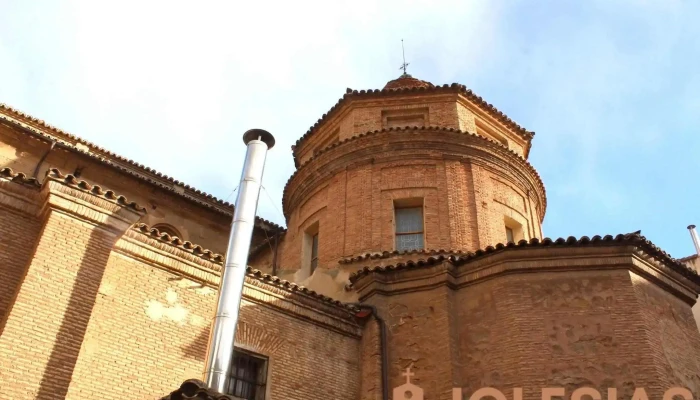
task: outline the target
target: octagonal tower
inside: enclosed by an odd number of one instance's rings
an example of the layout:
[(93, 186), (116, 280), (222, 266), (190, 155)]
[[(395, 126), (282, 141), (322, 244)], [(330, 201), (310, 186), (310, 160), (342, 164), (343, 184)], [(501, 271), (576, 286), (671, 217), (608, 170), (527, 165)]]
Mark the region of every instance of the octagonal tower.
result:
[(541, 224), (547, 207), (544, 186), (535, 170), (527, 161), (533, 134), (519, 126), (460, 84), (437, 86), (405, 74), (378, 90), (350, 90), (292, 147), (296, 168), (284, 190), (283, 207), (288, 229), (280, 244), (277, 256), (261, 251), (251, 257), (251, 264), (265, 270), (273, 258), (277, 259), (275, 273), (325, 294), (343, 299), (337, 291), (344, 286), (348, 274), (363, 266), (391, 264), (407, 259), (418, 259), (420, 255), (468, 252), (505, 242), (542, 238)]

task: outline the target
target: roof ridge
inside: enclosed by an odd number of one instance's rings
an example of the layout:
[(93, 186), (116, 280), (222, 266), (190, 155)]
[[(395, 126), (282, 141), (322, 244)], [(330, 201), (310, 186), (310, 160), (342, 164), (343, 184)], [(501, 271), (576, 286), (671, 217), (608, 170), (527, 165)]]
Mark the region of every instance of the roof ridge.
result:
[(426, 259), (411, 260), (386, 266), (363, 267), (350, 275), (349, 280), (351, 285), (363, 276), (375, 273), (383, 273), (397, 270), (428, 266), (447, 261), (457, 266), (462, 265), (477, 258), (514, 248), (527, 248), (553, 246), (567, 246), (611, 244), (618, 244), (625, 243), (637, 245), (648, 254), (667, 265), (696, 284), (700, 284), (700, 276), (698, 272), (674, 258), (654, 244), (641, 234), (635, 233), (602, 236), (596, 235), (592, 237), (584, 236), (578, 238), (571, 236), (557, 239), (545, 238), (541, 240), (534, 238), (527, 240), (521, 240), (517, 243), (509, 242), (505, 244), (501, 243), (471, 252), (467, 252), (463, 255), (457, 255), (430, 257)]
[(46, 173), (47, 178), (51, 178), (54, 180), (60, 181), (71, 187), (75, 188), (84, 192), (90, 193), (112, 202), (140, 212), (146, 210), (145, 208), (132, 201), (130, 202), (125, 196), (116, 194), (113, 190), (105, 189), (98, 185), (93, 185), (83, 180), (79, 180), (71, 174), (64, 175), (56, 168), (50, 168)]
[[(179, 186), (194, 193), (194, 195), (203, 197), (205, 201), (211, 201), (213, 205), (202, 204), (212, 209), (219, 210), (214, 205), (233, 208), (234, 204), (230, 203), (182, 182), (135, 161), (119, 155), (93, 143), (46, 123), (46, 122), (0, 102), (0, 111), (5, 110), (51, 131), (88, 147), (97, 153), (89, 153), (77, 147), (72, 143), (66, 142), (65, 138), (61, 138), (64, 146), (72, 150), (88, 156), (119, 170), (127, 173), (140, 179), (168, 190), (178, 195), (197, 202), (201, 205), (202, 201), (191, 198), (187, 194), (181, 193), (163, 183), (152, 179), (161, 179), (171, 184)], [(266, 219), (256, 216), (256, 220), (280, 230), (286, 229)], [(54, 140), (49, 136), (33, 127), (22, 127), (27, 128), (33, 133), (41, 136), (48, 140)], [(132, 171), (118, 163), (124, 163), (136, 169)], [(154, 177), (140, 176), (140, 172)]]

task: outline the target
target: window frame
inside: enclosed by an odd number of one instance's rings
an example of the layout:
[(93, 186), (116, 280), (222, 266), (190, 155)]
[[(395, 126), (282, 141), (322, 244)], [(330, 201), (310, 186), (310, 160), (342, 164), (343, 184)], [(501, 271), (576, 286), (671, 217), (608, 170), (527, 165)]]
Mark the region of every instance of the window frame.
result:
[(515, 242), (515, 234), (514, 230), (510, 227), (506, 225), (505, 227), (506, 233), (506, 239), (507, 243), (510, 242), (516, 243)]
[(317, 232), (311, 235), (311, 239), (310, 262), (309, 266), (310, 270), (311, 275), (318, 266), (319, 257), (318, 252), (319, 254), (319, 233)]
[(526, 227), (520, 222), (506, 215), (504, 218), (505, 243), (507, 244), (509, 242), (508, 237), (508, 229), (512, 231), (513, 238), (512, 242), (516, 244), (523, 239), (527, 240), (526, 233)]
[[(301, 255), (302, 267), (307, 272), (310, 277), (318, 267), (320, 260), (320, 221), (316, 220), (305, 228), (302, 232), (303, 236), (302, 241)], [(316, 256), (312, 255), (314, 248), (314, 239), (316, 242)]]
[[(235, 385), (239, 382), (249, 385), (255, 389), (253, 400), (264, 400), (268, 398), (269, 382), (270, 371), (269, 370), (270, 361), (269, 357), (239, 347), (235, 347), (231, 359), (231, 367), (228, 376), (228, 385), (226, 394), (236, 399), (245, 400), (250, 400), (250, 397), (238, 397), (235, 391)], [(236, 375), (237, 367), (236, 360), (237, 356), (246, 358), (249, 360), (254, 360), (259, 363), (256, 372), (259, 378), (251, 381), (249, 378)], [(257, 380), (262, 378), (262, 383)]]
[[(426, 243), (425, 215), (424, 198), (408, 198), (406, 199), (402, 199), (394, 200), (393, 204), (394, 224), (394, 249), (397, 251), (406, 251), (423, 250), (427, 248)], [(420, 209), (421, 215), (421, 231), (398, 232), (398, 210), (404, 210), (406, 209)], [(399, 236), (403, 236), (406, 235), (421, 235), (422, 239), (422, 247), (418, 248), (404, 249), (399, 249), (398, 244), (398, 240)]]

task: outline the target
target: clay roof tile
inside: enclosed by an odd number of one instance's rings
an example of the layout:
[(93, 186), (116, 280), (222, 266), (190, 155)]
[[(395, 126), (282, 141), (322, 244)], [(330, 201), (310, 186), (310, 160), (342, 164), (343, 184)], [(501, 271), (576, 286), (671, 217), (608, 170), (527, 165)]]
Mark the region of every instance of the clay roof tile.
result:
[(25, 174), (21, 172), (16, 172), (7, 167), (0, 169), (0, 178), (4, 178), (14, 182), (31, 186), (38, 187), (41, 185), (36, 179)]
[[(331, 107), (329, 111), (312, 126), (296, 142), (293, 148), (297, 148), (301, 144), (328, 118), (334, 114), (340, 107), (340, 105), (354, 97), (375, 96), (388, 96), (398, 94), (414, 92), (419, 90), (426, 93), (455, 92), (460, 94), (472, 101), (478, 106), (490, 114), (506, 126), (512, 129), (523, 138), (529, 140), (533, 138), (535, 133), (527, 130), (508, 117), (502, 112), (469, 89), (464, 85), (457, 83), (439, 85), (435, 85), (429, 82), (420, 80), (408, 75), (388, 82), (382, 90), (354, 90), (350, 88), (346, 88), (346, 93)], [(298, 161), (294, 155), (295, 165)]]
[(202, 381), (195, 379), (191, 379), (183, 382), (179, 388), (159, 400), (235, 400), (236, 398), (229, 395), (222, 394), (211, 389)]
[[(54, 141), (58, 139), (59, 147), (67, 148), (71, 151), (83, 154), (104, 164), (164, 189), (198, 204), (217, 211), (222, 211), (220, 207), (232, 209), (234, 205), (202, 191), (135, 161), (121, 156), (83, 139), (46, 123), (32, 116), (7, 105), (0, 103), (0, 121), (6, 121), (18, 125), (1, 114), (3, 110), (52, 132), (56, 137), (52, 136), (30, 126), (20, 126), (22, 130), (41, 137), (48, 141)], [(256, 216), (256, 221), (278, 231), (284, 231), (284, 228), (272, 222)], [(86, 146), (89, 150), (88, 152), (76, 146), (75, 143)], [(172, 187), (177, 186), (185, 190), (184, 194)], [(152, 177), (145, 176), (138, 172), (151, 173)], [(226, 214), (232, 214), (233, 210), (225, 210)], [(121, 164), (125, 164), (131, 168), (128, 168)], [(186, 193), (188, 190), (191, 194)]]
[(687, 266), (680, 260), (674, 258), (640, 234), (636, 232), (635, 233), (601, 236), (597, 235), (590, 238), (584, 236), (579, 239), (572, 237), (555, 239), (545, 238), (541, 240), (534, 238), (530, 240), (521, 240), (517, 243), (510, 242), (505, 244), (501, 243), (477, 251), (460, 254), (447, 254), (430, 257), (417, 261), (408, 261), (387, 266), (365, 267), (351, 274), (349, 278), (351, 285), (363, 276), (375, 273), (385, 273), (390, 271), (414, 268), (418, 266), (429, 266), (439, 264), (443, 262), (449, 262), (456, 266), (463, 265), (477, 258), (503, 251), (511, 251), (517, 248), (526, 248), (552, 246), (571, 247), (593, 245), (632, 245), (636, 246), (649, 255), (655, 258), (696, 284), (700, 284), (700, 277), (695, 270)]

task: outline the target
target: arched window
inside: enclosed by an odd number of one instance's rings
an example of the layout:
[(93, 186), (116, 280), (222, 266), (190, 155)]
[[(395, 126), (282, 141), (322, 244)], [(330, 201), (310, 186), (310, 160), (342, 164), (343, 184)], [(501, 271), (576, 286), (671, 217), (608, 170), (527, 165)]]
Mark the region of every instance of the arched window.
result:
[(183, 236), (181, 234), (177, 229), (172, 226), (168, 224), (158, 224), (152, 227), (156, 229), (161, 233), (165, 233), (172, 237), (176, 237), (182, 240), (184, 240)]

